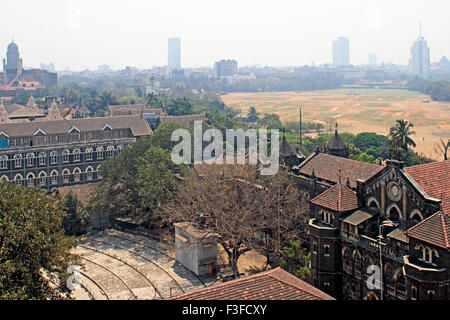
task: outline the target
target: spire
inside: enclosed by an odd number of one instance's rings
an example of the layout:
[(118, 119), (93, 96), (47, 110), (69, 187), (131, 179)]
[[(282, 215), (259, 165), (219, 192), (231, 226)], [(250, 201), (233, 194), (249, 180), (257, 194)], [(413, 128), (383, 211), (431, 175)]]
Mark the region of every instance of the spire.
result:
[(421, 39), (423, 37), (422, 34), (422, 22), (420, 19), (419, 24), (419, 38)]
[(34, 95), (31, 95), (27, 103), (27, 107), (36, 111), (38, 111), (39, 108), (38, 107), (33, 96)]
[(55, 99), (54, 97), (52, 104), (50, 106), (47, 116), (47, 120), (62, 120), (61, 114)]
[(338, 134), (338, 124), (336, 121), (335, 128), (335, 134)]

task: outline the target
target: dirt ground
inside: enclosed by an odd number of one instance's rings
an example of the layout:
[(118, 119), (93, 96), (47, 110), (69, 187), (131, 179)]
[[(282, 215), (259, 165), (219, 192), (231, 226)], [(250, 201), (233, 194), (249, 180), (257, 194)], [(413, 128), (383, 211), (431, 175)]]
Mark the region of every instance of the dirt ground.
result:
[(433, 159), (442, 160), (443, 156), (436, 151), (436, 145), (440, 139), (447, 141), (450, 137), (450, 102), (432, 102), (429, 96), (405, 90), (363, 89), (339, 89), (309, 92), (275, 92), (253, 93), (233, 93), (222, 96), (222, 100), (230, 107), (240, 110), (242, 115), (247, 115), (248, 111), (251, 106), (255, 107), (259, 113), (277, 113), (283, 121), (299, 121), (299, 108), (302, 107), (303, 121), (319, 122), (324, 124), (338, 122), (340, 131), (355, 133), (370, 132), (387, 135), (390, 127), (399, 119), (404, 119), (414, 122), (416, 134), (413, 138), (417, 145), (415, 151)]

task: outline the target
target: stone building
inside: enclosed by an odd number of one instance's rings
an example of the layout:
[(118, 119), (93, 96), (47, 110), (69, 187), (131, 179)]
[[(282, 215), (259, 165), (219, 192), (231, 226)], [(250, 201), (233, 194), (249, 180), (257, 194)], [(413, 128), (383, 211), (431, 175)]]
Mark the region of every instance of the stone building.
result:
[(338, 133), (338, 125), (336, 122), (336, 127), (334, 136), (332, 137), (325, 147), (325, 153), (327, 154), (345, 158), (349, 158), (349, 149), (347, 145), (342, 138)]
[(119, 117), (89, 118), (62, 120), (35, 121), (23, 123), (8, 123), (0, 122), (0, 180), (13, 182), (17, 185), (32, 186), (37, 186), (50, 191), (54, 191), (60, 187), (94, 182), (101, 179), (99, 168), (105, 160), (118, 154), (127, 146), (133, 143), (143, 136), (151, 135), (152, 131), (145, 119), (139, 116), (117, 116)]
[[(450, 161), (445, 161), (405, 168), (401, 162), (387, 160), (387, 166), (373, 167), (372, 172), (361, 167), (346, 168), (335, 165), (329, 158), (329, 167), (316, 161), (315, 166), (301, 165), (299, 171), (313, 170), (310, 179), (312, 185), (319, 183), (325, 191), (316, 195), (312, 193), (309, 229), (311, 251), (312, 255), (311, 264), (314, 286), (339, 299), (380, 299), (393, 300), (416, 299), (450, 299), (450, 276), (449, 272), (450, 230)], [(320, 190), (303, 183), (302, 187), (309, 192)], [(374, 277), (376, 269), (380, 271), (382, 277)], [(335, 162), (341, 163), (353, 160), (344, 159)], [(373, 279), (377, 279), (376, 286), (371, 285)], [(331, 181), (336, 174), (339, 181)], [(363, 175), (363, 179), (352, 179)], [(315, 172), (320, 172), (320, 180)]]

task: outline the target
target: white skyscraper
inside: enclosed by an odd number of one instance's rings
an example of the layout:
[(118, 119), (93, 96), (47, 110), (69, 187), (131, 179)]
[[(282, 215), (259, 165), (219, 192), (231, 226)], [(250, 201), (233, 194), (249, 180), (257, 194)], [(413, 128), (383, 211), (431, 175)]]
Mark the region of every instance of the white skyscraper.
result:
[(369, 59), (368, 57), (369, 63), (369, 65), (372, 66), (376, 66), (377, 64), (377, 58), (376, 54), (372, 54), (374, 53), (368, 55)]
[(336, 67), (346, 66), (350, 65), (350, 58), (349, 39), (344, 37), (339, 37), (337, 40), (333, 41), (333, 65)]
[(173, 69), (177, 69), (181, 68), (181, 39), (179, 38), (169, 38), (168, 41), (168, 63), (169, 67)]
[(420, 34), (418, 39), (413, 43), (411, 50), (411, 58), (409, 68), (410, 73), (415, 75), (420, 78), (427, 79), (429, 75), (430, 65), (430, 50), (425, 39), (422, 35), (421, 29)]

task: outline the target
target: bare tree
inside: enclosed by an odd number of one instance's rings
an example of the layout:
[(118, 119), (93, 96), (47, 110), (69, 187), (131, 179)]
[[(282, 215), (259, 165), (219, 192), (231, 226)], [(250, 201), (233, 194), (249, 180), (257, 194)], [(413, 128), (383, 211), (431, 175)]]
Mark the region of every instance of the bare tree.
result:
[(178, 222), (189, 221), (200, 227), (206, 228), (219, 235), (218, 240), (223, 247), (233, 272), (237, 276), (237, 261), (242, 254), (252, 249), (259, 251), (268, 257), (270, 253), (277, 253), (281, 254), (283, 246), (292, 240), (306, 239), (306, 220), (307, 212), (305, 202), (301, 197), (296, 184), (286, 171), (273, 176), (261, 176), (256, 167), (245, 165), (201, 165), (187, 174), (185, 181), (179, 185), (177, 195), (174, 200), (165, 205), (162, 210), (170, 222)]
[(443, 157), (444, 155), (444, 160), (448, 160), (448, 152), (450, 148), (450, 139), (449, 139), (446, 144), (441, 138), (440, 140), (440, 144), (438, 143), (436, 143), (435, 148), (435, 152), (438, 153), (442, 153)]

